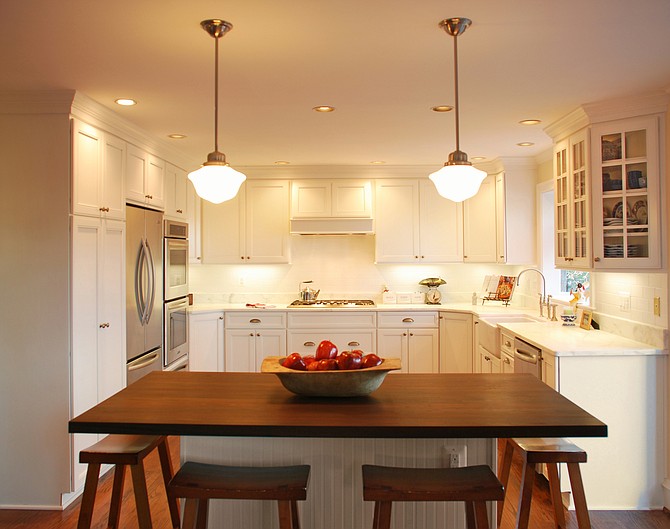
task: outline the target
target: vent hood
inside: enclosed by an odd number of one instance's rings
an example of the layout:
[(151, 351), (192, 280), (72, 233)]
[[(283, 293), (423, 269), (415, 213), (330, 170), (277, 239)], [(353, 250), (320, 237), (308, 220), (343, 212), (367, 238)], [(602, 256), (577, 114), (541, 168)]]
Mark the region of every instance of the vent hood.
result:
[(373, 218), (323, 217), (321, 218), (294, 218), (290, 220), (290, 232), (294, 234), (311, 235), (339, 235), (362, 234), (374, 234)]

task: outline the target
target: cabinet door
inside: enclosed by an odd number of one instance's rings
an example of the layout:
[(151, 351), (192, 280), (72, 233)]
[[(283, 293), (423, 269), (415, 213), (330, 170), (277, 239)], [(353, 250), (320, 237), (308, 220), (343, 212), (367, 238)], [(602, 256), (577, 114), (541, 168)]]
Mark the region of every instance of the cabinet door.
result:
[(244, 225), (243, 216), (244, 197), (246, 184), (242, 188), (236, 197), (220, 204), (213, 204), (207, 201), (201, 201), (202, 213), (202, 262), (208, 264), (235, 264), (245, 262), (245, 250), (243, 240), (243, 229)]
[(102, 152), (103, 134), (93, 127), (77, 120), (72, 120), (72, 187), (73, 213), (93, 216), (100, 216), (102, 188), (101, 190), (102, 174)]
[(357, 179), (340, 179), (332, 181), (331, 204), (331, 214), (333, 217), (354, 218), (368, 218), (372, 217), (372, 186), (371, 182)]
[(439, 355), (438, 338), (439, 334), (437, 329), (411, 329), (407, 331), (408, 333), (408, 372), (413, 373), (435, 373), (439, 372)]
[(224, 348), (225, 366), (225, 371), (230, 372), (257, 372), (255, 351), (256, 337), (256, 331), (244, 329), (225, 330), (225, 344)]
[(495, 203), (496, 225), (496, 257), (498, 263), (506, 263), (506, 235), (505, 186), (505, 182), (504, 173), (500, 173), (495, 176)]
[(189, 371), (208, 371), (215, 372), (224, 370), (224, 357), (223, 353), (224, 345), (223, 316), (223, 312), (189, 314)]
[(110, 134), (105, 134), (103, 140), (103, 165), (101, 191), (101, 206), (104, 218), (117, 219), (121, 220), (125, 219), (125, 195), (124, 188), (126, 153), (126, 142)]
[(511, 356), (504, 353), (501, 356), (501, 373), (505, 374), (508, 373), (514, 373), (514, 358)]
[(419, 247), (419, 189), (417, 180), (378, 180), (376, 184), (376, 195), (375, 246), (377, 263), (400, 263), (419, 262), (420, 258)]
[(260, 329), (256, 331), (255, 354), (255, 362), (254, 371), (259, 372), (263, 359), (269, 356), (286, 356), (286, 331), (277, 329)]
[(400, 373), (406, 373), (410, 372), (409, 368), (408, 349), (408, 335), (409, 331), (405, 329), (379, 329), (377, 332), (377, 354), (383, 358), (400, 358), (401, 362)]
[(148, 159), (145, 188), (145, 195), (147, 203), (158, 208), (163, 209), (165, 205), (164, 185), (165, 173), (165, 169), (166, 165), (164, 161), (157, 157), (152, 155), (148, 155)]
[(560, 387), (558, 386), (557, 375), (557, 371), (556, 366), (557, 358), (551, 355), (546, 352), (542, 352), (542, 364), (541, 368), (542, 374), (542, 381), (556, 391), (560, 391)]
[(289, 263), (289, 186), (287, 181), (272, 180), (262, 181), (247, 181), (246, 197), (245, 234), (246, 248), (245, 261), (252, 263)]
[(661, 264), (660, 210), (659, 119), (655, 116), (597, 124), (592, 129), (593, 144), (592, 149), (594, 164), (593, 206), (594, 216), (594, 268), (599, 269), (629, 269), (658, 268)]
[(591, 267), (591, 214), (590, 193), (591, 181), (589, 167), (589, 153), (586, 129), (572, 136), (569, 141), (570, 153), (569, 157), (571, 196), (571, 244), (572, 260), (570, 265), (579, 269), (587, 269)]
[(187, 187), (189, 182), (185, 171), (171, 164), (167, 163), (165, 167), (164, 189), (165, 191), (165, 216), (179, 220), (188, 220), (188, 208)]
[(195, 192), (194, 188), (190, 181), (186, 177), (187, 206), (189, 230), (189, 262), (195, 264), (202, 262), (202, 218), (201, 199)]
[(291, 218), (303, 218), (330, 217), (331, 213), (331, 194), (332, 188), (330, 180), (322, 180), (315, 179), (309, 180), (292, 181), (291, 185), (291, 197), (290, 210)]
[(376, 352), (377, 346), (376, 331), (373, 329), (344, 331), (329, 329), (311, 329), (307, 330), (289, 330), (287, 339), (289, 352), (298, 352), (301, 354), (314, 354), (319, 343), (323, 340), (328, 340), (332, 342), (337, 346), (339, 351), (354, 349), (359, 349), (367, 353), (372, 352)]
[(126, 199), (143, 204), (146, 202), (145, 193), (145, 182), (147, 177), (148, 165), (148, 154), (134, 145), (128, 144), (126, 151), (126, 180), (125, 184), (126, 192)]
[(473, 373), (473, 322), (471, 314), (442, 312), (440, 315), (440, 332), (439, 337), (440, 359), (439, 364), (440, 372), (447, 373)]
[(554, 148), (553, 170), (554, 172), (554, 205), (555, 245), (554, 249), (556, 266), (563, 266), (569, 263), (571, 256), (570, 243), (571, 239), (570, 222), (569, 174), (568, 157), (568, 142), (565, 140), (556, 144)]
[(486, 262), (493, 263), (497, 262), (497, 237), (495, 183), (495, 176), (488, 176), (482, 183), (479, 191), (475, 196), (463, 202), (464, 249), (463, 261), (468, 262)]
[(421, 181), (420, 186), (419, 208), (420, 230), (419, 239), (420, 253), (422, 262), (433, 263), (462, 262), (463, 258), (463, 221), (462, 203), (458, 203), (445, 199), (438, 194), (433, 183), (429, 181)]
[(488, 374), (493, 373), (493, 369), (492, 358), (495, 358), (491, 353), (481, 346), (477, 345), (480, 364), (479, 369), (479, 373), (486, 373)]

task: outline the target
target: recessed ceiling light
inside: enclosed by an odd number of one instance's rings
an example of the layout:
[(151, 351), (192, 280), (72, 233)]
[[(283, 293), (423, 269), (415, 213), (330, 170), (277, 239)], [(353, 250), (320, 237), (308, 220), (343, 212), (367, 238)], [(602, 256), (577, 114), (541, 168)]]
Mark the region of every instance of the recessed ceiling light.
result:
[(453, 110), (453, 106), (445, 105), (439, 105), (432, 107), (432, 111), (437, 112), (448, 112)]
[(275, 161), (274, 164), (279, 165), (288, 165), (292, 162), (289, 161), (279, 160), (277, 161)]
[(183, 134), (173, 133), (174, 134), (169, 134), (168, 137), (172, 139), (185, 139), (187, 136)]
[(470, 158), (472, 159), (470, 160), (475, 161), (481, 161), (486, 159), (486, 157), (482, 156), (475, 156)]
[(326, 105), (320, 105), (312, 108), (314, 111), (319, 112), (326, 113), (335, 111), (335, 107), (330, 106)]
[(534, 145), (534, 143), (532, 142), (521, 142), (516, 144), (519, 146), (522, 147), (529, 147)]
[(371, 161), (370, 164), (377, 165), (385, 164), (386, 162), (382, 160), (374, 160), (376, 161)]
[(133, 99), (127, 98), (119, 98), (114, 101), (119, 105), (124, 106), (132, 106), (137, 104), (137, 101)]
[(526, 119), (519, 121), (520, 124), (525, 125), (536, 125), (541, 123), (541, 120), (537, 119)]

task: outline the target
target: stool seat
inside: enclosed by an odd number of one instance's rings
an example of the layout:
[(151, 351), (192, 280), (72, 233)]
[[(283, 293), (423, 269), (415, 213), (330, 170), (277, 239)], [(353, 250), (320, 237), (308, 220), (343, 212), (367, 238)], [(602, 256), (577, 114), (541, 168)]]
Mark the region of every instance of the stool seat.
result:
[(455, 468), (408, 468), (362, 465), (364, 501), (375, 501), (375, 512), (372, 529), (386, 529), (390, 528), (392, 502), (439, 501), (463, 501), (466, 505), (466, 519), (468, 529), (483, 529), (489, 527), (485, 501), (501, 501), (504, 497), (504, 490), (502, 485), (488, 466), (484, 465)]
[(205, 528), (207, 523), (208, 499), (215, 499), (274, 500), (278, 502), (279, 520), (280, 529), (299, 529), (297, 502), (306, 499), (310, 469), (310, 465), (303, 465), (276, 467), (246, 467), (218, 465), (193, 462), (185, 462), (168, 485), (168, 496), (175, 498), (186, 498), (183, 527)]
[[(110, 435), (79, 453), (79, 461), (88, 465), (78, 522), (78, 529), (90, 529), (101, 465), (106, 464), (114, 465), (114, 475), (108, 523), (108, 528), (117, 529), (119, 522), (126, 468), (130, 466), (139, 525), (140, 529), (151, 529), (152, 525), (143, 461), (154, 449), (158, 449), (163, 479), (166, 487), (174, 475), (166, 436), (130, 435)], [(177, 501), (168, 499), (172, 526), (178, 529), (180, 522), (179, 507)]]
[[(567, 439), (559, 438), (514, 438), (505, 440), (505, 446), (500, 473), (500, 480), (507, 488), (514, 451), (521, 453), (523, 464), (517, 513), (517, 529), (528, 529), (533, 486), (537, 464), (545, 464), (548, 477), (556, 527), (560, 529), (566, 529), (566, 523), (560, 488), (558, 469), (558, 464), (566, 462), (574, 499), (576, 515), (579, 529), (590, 529), (591, 527), (583, 484), (579, 464), (587, 462), (587, 455), (585, 451)], [(498, 524), (502, 520), (503, 502), (499, 502), (498, 515)]]

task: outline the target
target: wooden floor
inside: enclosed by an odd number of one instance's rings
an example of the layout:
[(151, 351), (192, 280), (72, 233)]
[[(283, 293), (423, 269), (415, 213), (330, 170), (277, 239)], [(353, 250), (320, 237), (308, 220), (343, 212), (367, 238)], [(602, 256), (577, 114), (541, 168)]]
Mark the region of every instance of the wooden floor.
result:
[[(78, 500), (63, 511), (0, 510), (0, 529), (76, 529), (79, 507)], [(592, 529), (670, 529), (670, 515), (662, 511), (591, 511)], [(153, 523), (155, 529), (171, 529), (157, 451), (146, 458), (147, 477)], [(546, 480), (540, 478), (536, 480), (531, 511), (530, 529), (554, 529), (551, 506)], [(92, 528), (98, 529), (106, 528), (112, 481), (110, 472), (100, 482), (93, 520)], [(137, 529), (137, 521), (129, 473), (127, 473), (121, 517), (120, 529)], [(515, 521), (515, 501), (510, 501), (505, 504), (501, 529), (513, 529)], [(517, 498), (520, 473), (519, 461), (515, 459), (513, 465), (508, 492), (511, 498)], [(179, 465), (179, 438), (170, 438), (170, 447), (175, 467)], [(568, 512), (568, 529), (578, 529), (573, 512)]]

